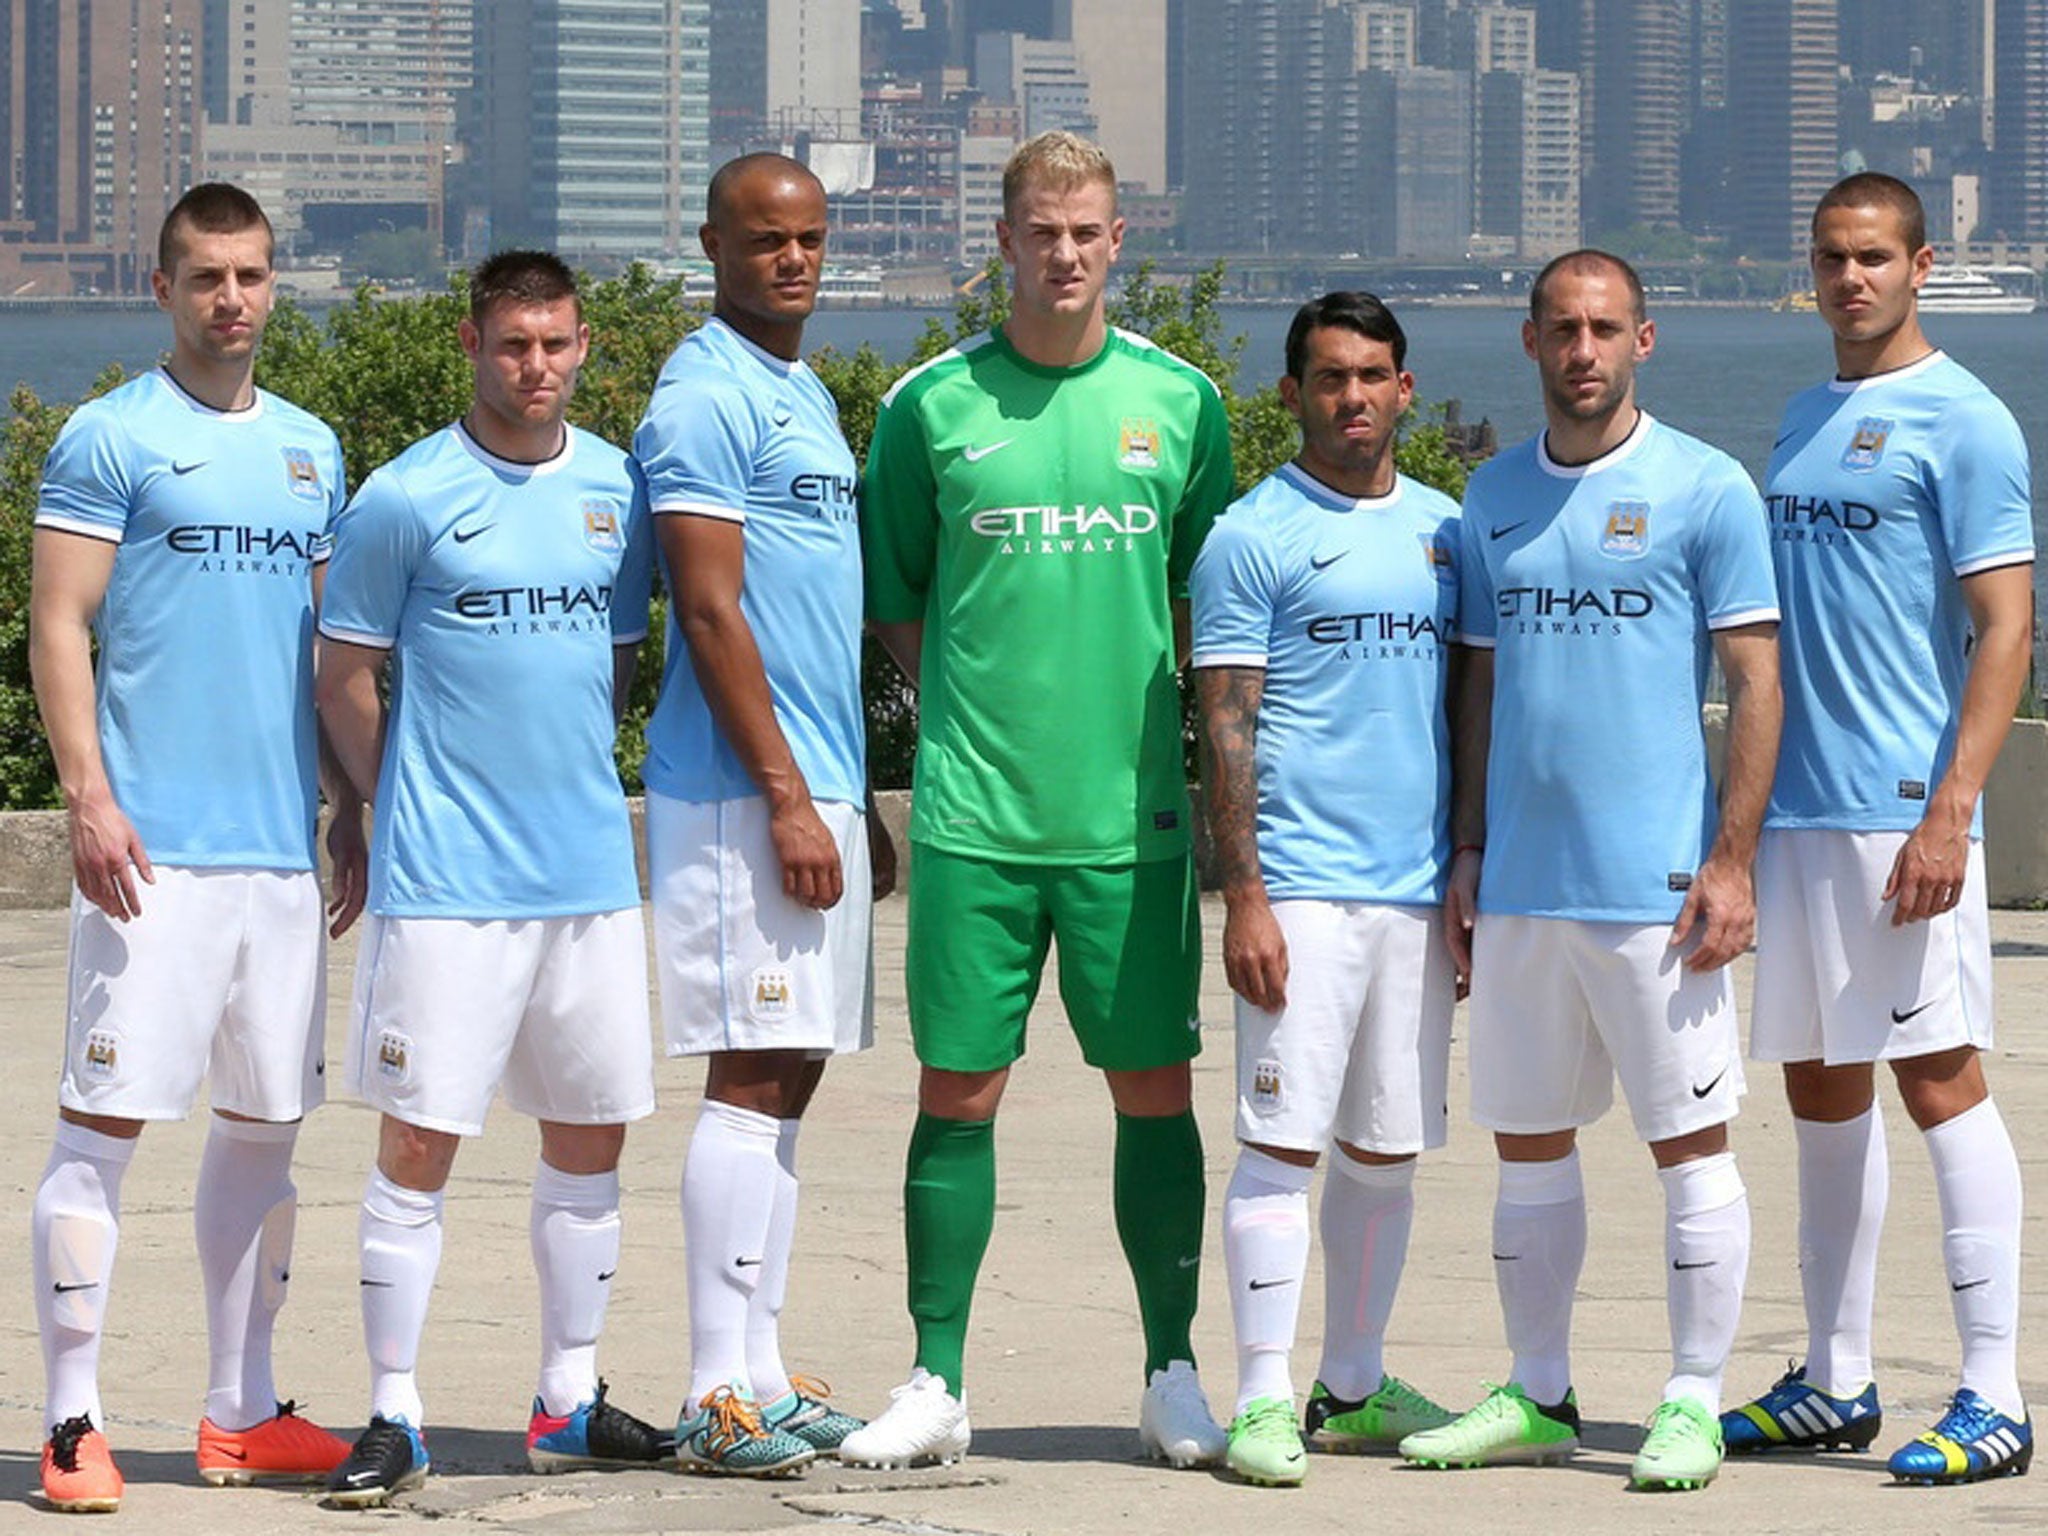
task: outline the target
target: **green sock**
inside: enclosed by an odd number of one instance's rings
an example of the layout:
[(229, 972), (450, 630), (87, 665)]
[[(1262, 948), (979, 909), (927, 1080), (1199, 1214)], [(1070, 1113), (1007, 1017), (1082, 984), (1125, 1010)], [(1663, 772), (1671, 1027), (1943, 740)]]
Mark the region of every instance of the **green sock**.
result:
[(1165, 1117), (1134, 1117), (1118, 1113), (1114, 1166), (1114, 1205), (1118, 1231), (1135, 1283), (1145, 1337), (1147, 1378), (1173, 1360), (1193, 1361), (1191, 1326), (1198, 1302), (1199, 1265), (1205, 1210), (1205, 1177), (1199, 1129), (1191, 1110)]
[(916, 1332), (916, 1364), (944, 1379), (953, 1395), (961, 1395), (964, 1349), (970, 1306), (979, 1268), (993, 1229), (996, 1194), (994, 1120), (954, 1121), (920, 1113), (909, 1145), (905, 1177), (905, 1220), (909, 1305)]

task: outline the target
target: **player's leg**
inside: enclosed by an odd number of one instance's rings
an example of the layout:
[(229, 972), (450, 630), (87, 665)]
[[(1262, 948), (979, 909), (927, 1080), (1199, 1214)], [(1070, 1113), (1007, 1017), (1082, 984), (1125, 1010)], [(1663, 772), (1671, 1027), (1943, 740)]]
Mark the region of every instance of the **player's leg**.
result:
[(978, 1271), (993, 1229), (996, 1191), (995, 1118), (1012, 1062), (1023, 1053), (1026, 1022), (1049, 946), (1051, 927), (1042, 888), (1045, 873), (1036, 867), (965, 858), (919, 844), (908, 902), (906, 989), (914, 1045), (920, 1061), (919, 1110), (906, 1157), (904, 1195), (909, 1307), (916, 1333), (915, 1369), (881, 1415), (841, 1443), (840, 1458), (855, 1465), (896, 1466), (957, 1460), (968, 1448), (970, 1427), (961, 1379), (968, 1317)]
[(1369, 978), (1359, 1030), (1348, 1057), (1336, 1119), (1337, 1151), (1324, 1184), (1320, 1215), (1325, 1271), (1325, 1309), (1322, 1357), (1303, 1423), (1317, 1443), (1336, 1450), (1395, 1445), (1406, 1435), (1446, 1424), (1453, 1415), (1385, 1369), (1384, 1338), (1403, 1271), (1414, 1214), (1414, 1178), (1419, 1151), (1444, 1145), (1447, 1135), (1448, 1055), (1455, 986), (1438, 910), (1374, 906), (1363, 911), (1372, 948), (1363, 958)]
[(212, 1055), (212, 1124), (195, 1186), (194, 1228), (207, 1302), (211, 1361), (206, 1412), (199, 1429), (197, 1460), (202, 1479), (215, 1485), (323, 1479), (347, 1455), (348, 1443), (298, 1415), (294, 1403), (280, 1399), (273, 1374), (272, 1341), (276, 1319), (286, 1298), (295, 1231), (296, 1197), (290, 1166), (303, 1117), (324, 1100), (325, 950), (323, 899), (318, 879), (312, 872), (220, 872), (207, 878), (239, 885), (247, 901), (234, 981)]
[(1511, 1360), (1508, 1381), (1450, 1424), (1405, 1436), (1398, 1450), (1410, 1462), (1435, 1467), (1562, 1460), (1578, 1448), (1579, 1415), (1571, 1387), (1570, 1344), (1573, 1300), (1586, 1249), (1586, 1202), (1576, 1146), (1576, 1128), (1598, 1118), (1612, 1100), (1612, 1069), (1568, 953), (1575, 923), (1494, 913), (1482, 916), (1474, 929), (1474, 984), (1469, 1013), (1472, 1118), (1494, 1132), (1499, 1165), (1492, 1234), (1495, 1273)]
[(1200, 1134), (1191, 1106), (1191, 1059), (1201, 1049), (1197, 1006), (1201, 945), (1199, 904), (1191, 860), (1184, 856), (1133, 865), (1057, 870), (1049, 880), (1063, 1003), (1088, 1063), (1103, 1070), (1117, 1112), (1113, 1186), (1117, 1231), (1132, 1274), (1145, 1338), (1145, 1390), (1140, 1409), (1140, 1441), (1145, 1451), (1181, 1467), (1211, 1464), (1225, 1453), (1226, 1436), (1211, 1414), (1197, 1378), (1190, 1332), (1198, 1301), (1206, 1190)]

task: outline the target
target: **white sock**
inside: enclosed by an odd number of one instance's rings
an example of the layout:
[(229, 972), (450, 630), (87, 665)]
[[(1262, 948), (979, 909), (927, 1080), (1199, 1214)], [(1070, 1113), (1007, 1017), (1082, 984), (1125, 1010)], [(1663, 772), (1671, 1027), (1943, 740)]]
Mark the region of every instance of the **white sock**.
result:
[(776, 1170), (773, 1204), (764, 1244), (760, 1276), (748, 1308), (745, 1350), (749, 1383), (760, 1404), (773, 1403), (791, 1390), (779, 1343), (779, 1316), (785, 1302), (799, 1201), (799, 1183), (796, 1168), (796, 1149), (801, 1120), (792, 1118), (777, 1121)]
[(1307, 1192), (1314, 1171), (1242, 1145), (1223, 1205), (1224, 1247), (1238, 1350), (1238, 1413), (1257, 1398), (1280, 1397), (1293, 1401), (1288, 1357), (1294, 1343), (1310, 1238)]
[(1384, 1374), (1384, 1336), (1405, 1263), (1413, 1217), (1414, 1159), (1394, 1164), (1367, 1164), (1337, 1150), (1331, 1159), (1318, 1214), (1326, 1268), (1324, 1338), (1318, 1377), (1336, 1398), (1354, 1402), (1377, 1391)]
[(1732, 1152), (1724, 1152), (1658, 1170), (1666, 1205), (1667, 1304), (1672, 1343), (1673, 1370), (1664, 1390), (1664, 1401), (1692, 1398), (1711, 1415), (1719, 1414), (1723, 1375), (1738, 1323), (1750, 1250), (1750, 1211), (1745, 1189)]
[(1500, 1162), (1492, 1241), (1497, 1284), (1512, 1362), (1510, 1379), (1542, 1406), (1559, 1404), (1571, 1387), (1570, 1338), (1575, 1291), (1587, 1248), (1586, 1203), (1577, 1149), (1551, 1162)]
[(423, 1424), (424, 1412), (414, 1372), (431, 1292), (441, 1256), (443, 1193), (406, 1189), (373, 1168), (365, 1190), (359, 1224), (361, 1312), (371, 1371), (371, 1412), (386, 1418), (403, 1417), (416, 1428)]
[(621, 1250), (620, 1184), (616, 1170), (588, 1175), (567, 1174), (542, 1161), (535, 1170), (530, 1218), (530, 1244), (540, 1289), (541, 1353), (537, 1393), (547, 1414), (565, 1415), (596, 1396), (597, 1382), (596, 1351)]
[(1872, 1323), (1880, 1242), (1888, 1202), (1889, 1170), (1883, 1119), (1875, 1104), (1861, 1115), (1843, 1122), (1820, 1122), (1794, 1118), (1799, 1168), (1799, 1264), (1808, 1328), (1805, 1380), (1818, 1390), (1835, 1398), (1854, 1398), (1873, 1380)]
[(32, 1257), (37, 1314), (46, 1371), (45, 1430), (83, 1414), (97, 1426), (104, 1425), (97, 1380), (100, 1339), (118, 1234), (120, 1181), (134, 1153), (137, 1138), (111, 1137), (60, 1119), (32, 1209)]
[(2020, 1270), (2020, 1234), (2023, 1203), (2021, 1173), (2007, 1127), (1990, 1098), (1924, 1133), (1934, 1168), (1944, 1228), (1943, 1249), (1955, 1319), (1963, 1350), (1960, 1385), (1971, 1389), (2000, 1412), (2017, 1421), (2025, 1417), (2025, 1408), (2017, 1377), (2016, 1344)]
[(692, 1376), (688, 1403), (693, 1407), (718, 1385), (733, 1384), (751, 1393), (747, 1356), (749, 1312), (765, 1266), (777, 1184), (782, 1174), (775, 1157), (780, 1123), (772, 1117), (715, 1100), (703, 1101), (684, 1167), (681, 1190), (691, 1325)]
[(276, 1415), (278, 1401), (272, 1369), (274, 1318), (285, 1300), (297, 1207), (290, 1170), (299, 1124), (231, 1120), (215, 1114), (195, 1187), (193, 1221), (208, 1315), (210, 1358), (206, 1415), (218, 1428), (241, 1431)]

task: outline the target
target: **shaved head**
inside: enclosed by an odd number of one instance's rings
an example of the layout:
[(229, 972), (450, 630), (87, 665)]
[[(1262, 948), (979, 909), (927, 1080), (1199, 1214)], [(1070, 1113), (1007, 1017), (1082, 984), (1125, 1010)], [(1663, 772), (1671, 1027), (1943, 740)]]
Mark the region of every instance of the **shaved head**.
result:
[(707, 197), (707, 220), (715, 225), (729, 217), (737, 187), (758, 177), (812, 187), (822, 196), (823, 185), (808, 168), (793, 158), (774, 152), (761, 152), (741, 156), (727, 162), (714, 173), (709, 185)]

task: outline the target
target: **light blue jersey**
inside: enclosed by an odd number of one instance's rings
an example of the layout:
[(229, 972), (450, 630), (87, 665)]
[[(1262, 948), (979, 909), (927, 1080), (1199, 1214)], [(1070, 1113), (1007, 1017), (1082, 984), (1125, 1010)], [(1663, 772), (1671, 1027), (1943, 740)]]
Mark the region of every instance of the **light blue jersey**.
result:
[(367, 479), (338, 521), (320, 629), (334, 640), (394, 650), (392, 705), (377, 793), (368, 906), (381, 916), (542, 919), (635, 907), (639, 899), (628, 811), (614, 764), (613, 649), (645, 637), (654, 560), (644, 495), (625, 455), (591, 434), (571, 428), (563, 453), (537, 466), (500, 461), (455, 424), (420, 441)]
[[(701, 515), (744, 524), (745, 575), (740, 607), (760, 652), (779, 727), (814, 798), (859, 804), (866, 798), (865, 723), (860, 690), (862, 583), (855, 463), (842, 435), (834, 398), (808, 366), (766, 353), (715, 317), (684, 340), (663, 369), (633, 443), (655, 515)], [(761, 794), (713, 719), (672, 614), (660, 698), (649, 724), (644, 776), (649, 787), (672, 798), (703, 802)]]
[(1255, 750), (1259, 793), (1257, 839), (1262, 872), (1271, 897), (1418, 904), (1441, 901), (1448, 855), (1449, 748), (1444, 687), (1457, 610), (1457, 506), (1447, 496), (1402, 476), (1386, 497), (1362, 500), (1341, 495), (1290, 463), (1260, 482), (1216, 523), (1193, 566), (1194, 666), (1258, 668), (1265, 672)]
[(1494, 692), (1487, 788), (1487, 841), (1479, 898), (1482, 911), (1587, 920), (1648, 923), (1672, 920), (1718, 829), (1700, 714), (1711, 655), (1710, 631), (1774, 620), (1778, 615), (1764, 514), (1754, 485), (1731, 457), (1642, 413), (1628, 439), (1591, 464), (1566, 467), (1551, 461), (1540, 434), (1475, 470), (1463, 505), (1460, 628), (1466, 643), (1494, 649)]
[(261, 390), (247, 409), (222, 413), (195, 400), (159, 369), (79, 407), (67, 420), (45, 464), (35, 525), (118, 544), (109, 584), (95, 621), (97, 722), (101, 751), (113, 793), (154, 862), (183, 866), (307, 870), (314, 866), (318, 784), (311, 653), (314, 567), (326, 558), (328, 527), (345, 496), (340, 445), (324, 422)]
[[(2028, 451), (2015, 419), (1978, 379), (1941, 353), (1866, 380), (1824, 382), (1797, 395), (1788, 406), (1769, 464), (1766, 498), (1784, 617), (1781, 639), (1786, 721), (1767, 825), (1864, 831), (1913, 829), (1951, 757), (1967, 668), (1965, 649), (1969, 620), (1959, 578), (2033, 558)], [(1972, 830), (1982, 835), (1981, 803)]]

